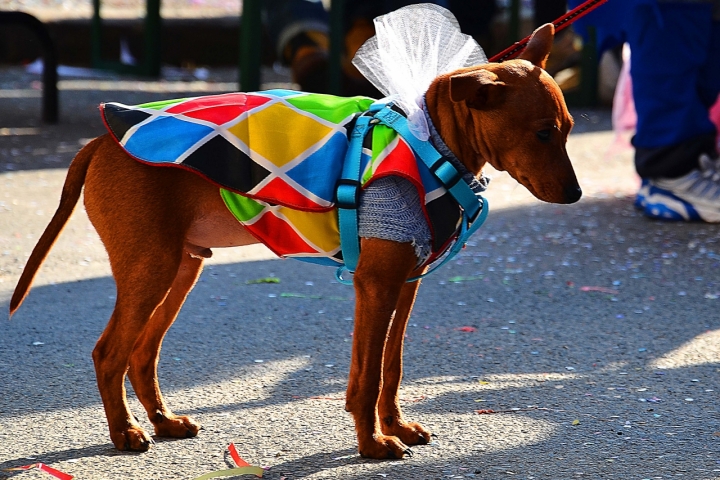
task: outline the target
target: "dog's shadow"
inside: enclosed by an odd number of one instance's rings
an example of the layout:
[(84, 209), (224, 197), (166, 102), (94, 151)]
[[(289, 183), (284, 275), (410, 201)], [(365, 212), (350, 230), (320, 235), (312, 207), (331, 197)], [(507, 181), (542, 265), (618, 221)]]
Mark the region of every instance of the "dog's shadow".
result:
[[(130, 452), (122, 452), (114, 448), (112, 444), (108, 442), (107, 444), (97, 445), (92, 445), (80, 448), (43, 452), (41, 461), (45, 464), (49, 465), (61, 462), (72, 461), (77, 461), (82, 459), (107, 457), (128, 456), (137, 455), (136, 453)], [(38, 460), (30, 457), (25, 457), (6, 460), (0, 463), (0, 479), (5, 478), (9, 478), (24, 472), (22, 471), (7, 471), (7, 469), (15, 468), (21, 466), (37, 463)]]
[[(283, 474), (281, 472), (292, 472), (292, 478), (302, 478), (327, 469), (328, 464), (337, 467), (350, 465), (375, 464), (386, 462), (381, 460), (366, 459), (358, 455), (356, 447), (344, 449), (310, 455), (274, 465), (271, 472), (266, 472), (263, 478), (274, 478)], [(93, 458), (98, 459), (122, 456), (129, 457), (145, 455), (143, 453), (133, 452), (121, 452), (115, 449), (113, 445), (109, 443), (101, 445), (93, 445), (85, 447), (45, 452), (42, 456), (42, 463), (49, 465), (71, 461), (76, 461)], [(0, 479), (13, 477), (24, 472), (7, 470), (33, 463), (35, 459), (23, 458), (15, 458), (0, 463)], [(225, 467), (220, 467), (216, 470), (236, 468), (236, 466), (226, 450), (224, 454)], [(180, 439), (153, 438), (156, 443), (163, 443), (180, 441)], [(248, 478), (244, 476), (239, 477), (223, 477), (226, 478)]]

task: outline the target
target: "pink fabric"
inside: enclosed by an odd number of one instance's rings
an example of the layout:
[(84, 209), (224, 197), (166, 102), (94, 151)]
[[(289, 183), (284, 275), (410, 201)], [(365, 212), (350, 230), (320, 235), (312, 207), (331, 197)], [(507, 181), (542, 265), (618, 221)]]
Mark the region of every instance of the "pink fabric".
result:
[(710, 119), (715, 125), (718, 132), (717, 141), (717, 147), (720, 152), (720, 94), (715, 104), (711, 107), (710, 112)]
[[(612, 113), (612, 121), (613, 129), (616, 134), (616, 138), (615, 142), (616, 146), (623, 143), (624, 134), (633, 132), (636, 128), (637, 118), (632, 91), (632, 80), (630, 74), (630, 66), (631, 62), (629, 45), (625, 44), (623, 51), (623, 65), (618, 80), (613, 100)], [(717, 147), (720, 151), (720, 94), (717, 100), (711, 108), (709, 112), (710, 118), (715, 125), (718, 132), (717, 141)]]
[(629, 46), (626, 44), (623, 49), (623, 63), (613, 99), (612, 118), (613, 129), (618, 137), (624, 133), (634, 131), (637, 123), (637, 116), (632, 91), (632, 80), (630, 74), (630, 63), (631, 63)]

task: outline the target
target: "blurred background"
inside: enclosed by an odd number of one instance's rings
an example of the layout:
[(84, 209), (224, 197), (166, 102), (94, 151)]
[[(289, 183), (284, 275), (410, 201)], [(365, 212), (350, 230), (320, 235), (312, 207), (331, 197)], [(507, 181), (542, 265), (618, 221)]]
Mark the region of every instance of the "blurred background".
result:
[[(241, 42), (243, 27), (243, 0), (3, 0), (0, 15), (10, 12), (23, 12), (38, 19), (47, 31), (54, 47), (61, 77), (90, 73), (69, 67), (90, 68), (127, 75), (207, 80), (219, 74), (222, 80), (239, 81), (238, 69), (255, 70), (256, 66), (242, 66)], [(464, 32), (473, 36), (490, 56), (530, 33), (537, 26), (553, 20), (567, 11), (567, 2), (552, 0), (474, 0), (444, 2), (457, 17)], [(593, 45), (586, 45), (570, 28), (558, 35), (547, 69), (563, 88), (571, 106), (610, 105), (622, 62), (620, 52), (612, 49), (598, 59)], [(284, 58), (273, 35), (267, 28), (267, 12), (263, 11), (258, 16), (262, 21), (251, 21), (249, 56), (256, 56), (264, 74), (263, 81), (295, 81), (303, 89), (345, 94), (370, 94), (374, 93), (348, 81), (344, 65), (340, 88), (322, 81), (307, 85), (293, 72), (294, 58)], [(38, 74), (42, 69), (43, 45), (36, 31), (24, 24), (7, 20), (0, 23), (0, 67), (24, 67), (29, 74)], [(345, 1), (345, 19), (338, 25), (341, 62), (347, 63), (352, 54), (353, 24), (347, 12), (353, 2)], [(247, 91), (259, 88), (258, 77), (251, 77), (247, 82)], [(329, 37), (319, 42), (327, 49), (334, 33), (330, 31)], [(332, 62), (329, 73), (324, 65), (318, 75), (332, 76)], [(331, 12), (331, 0), (323, 0), (322, 7)], [(328, 15), (331, 29), (334, 16)]]

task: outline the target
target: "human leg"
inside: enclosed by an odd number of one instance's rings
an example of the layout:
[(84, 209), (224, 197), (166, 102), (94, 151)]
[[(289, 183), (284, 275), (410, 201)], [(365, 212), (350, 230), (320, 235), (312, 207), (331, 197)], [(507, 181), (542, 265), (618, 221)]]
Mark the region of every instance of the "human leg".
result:
[(716, 130), (709, 118), (710, 97), (717, 97), (719, 77), (717, 64), (720, 56), (714, 47), (718, 22), (712, 22), (712, 5), (708, 3), (660, 3), (660, 19), (650, 7), (638, 7), (633, 10), (633, 26), (627, 33), (633, 56), (631, 71), (633, 82), (633, 91), (638, 117), (637, 133), (633, 140), (636, 150), (635, 161), (637, 172), (644, 180), (637, 202), (649, 217), (682, 220), (720, 221), (720, 188), (718, 166), (712, 159), (717, 157), (715, 140)]

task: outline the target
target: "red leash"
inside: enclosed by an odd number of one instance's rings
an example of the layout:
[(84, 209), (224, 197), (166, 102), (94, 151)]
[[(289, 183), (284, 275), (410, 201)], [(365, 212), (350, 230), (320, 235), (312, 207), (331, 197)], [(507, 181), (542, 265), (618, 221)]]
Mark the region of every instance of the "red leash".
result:
[[(570, 25), (576, 20), (589, 13), (609, 0), (588, 0), (568, 12), (554, 21), (555, 33), (557, 33)], [(511, 59), (518, 55), (527, 45), (531, 36), (529, 35), (520, 41), (515, 43), (501, 52), (489, 59), (490, 62), (500, 62)]]

